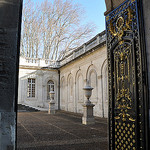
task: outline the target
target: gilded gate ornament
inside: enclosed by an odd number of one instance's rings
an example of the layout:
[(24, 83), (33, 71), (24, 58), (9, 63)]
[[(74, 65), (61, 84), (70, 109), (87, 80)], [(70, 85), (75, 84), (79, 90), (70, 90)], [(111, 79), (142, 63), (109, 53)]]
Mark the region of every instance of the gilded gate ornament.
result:
[[(141, 54), (139, 32), (137, 4), (137, 0), (126, 0), (123, 4), (113, 11), (106, 16), (106, 21), (107, 43), (108, 68), (109, 101), (109, 150), (135, 150), (142, 149), (144, 150), (144, 146), (142, 144), (144, 131), (143, 130), (144, 126), (142, 120), (144, 118), (142, 115), (143, 111), (142, 94), (143, 91), (142, 86), (142, 70), (141, 61), (142, 63)], [(139, 141), (137, 140), (137, 136), (141, 140)], [(138, 129), (136, 128), (138, 123)], [(137, 113), (139, 114), (137, 118)], [(139, 131), (140, 133), (136, 132)]]
[(121, 39), (124, 33), (124, 31), (129, 30), (131, 29), (130, 24), (132, 22), (133, 14), (132, 16), (132, 11), (130, 7), (129, 7), (123, 11), (125, 12), (123, 13), (127, 13), (127, 19), (125, 20), (122, 16), (118, 16), (117, 21), (116, 20), (115, 24), (113, 24), (114, 20), (112, 18), (110, 21), (110, 31), (113, 36), (117, 36), (120, 40)]

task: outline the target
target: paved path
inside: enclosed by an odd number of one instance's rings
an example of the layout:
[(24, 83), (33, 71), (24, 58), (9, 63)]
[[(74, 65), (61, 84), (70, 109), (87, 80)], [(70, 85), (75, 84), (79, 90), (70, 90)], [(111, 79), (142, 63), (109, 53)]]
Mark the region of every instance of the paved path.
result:
[(96, 118), (96, 124), (94, 125), (82, 125), (81, 122), (81, 116), (76, 114), (71, 113), (67, 113), (63, 111), (59, 111), (54, 115), (48, 115), (47, 112), (19, 112), (18, 114), (17, 135), (17, 150), (107, 150), (107, 120), (103, 118)]

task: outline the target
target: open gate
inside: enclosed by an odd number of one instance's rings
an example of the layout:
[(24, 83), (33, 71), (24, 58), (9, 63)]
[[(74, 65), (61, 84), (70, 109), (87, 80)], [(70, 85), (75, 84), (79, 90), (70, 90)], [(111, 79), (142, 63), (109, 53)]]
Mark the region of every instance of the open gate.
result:
[(148, 139), (146, 138), (147, 130), (147, 120), (145, 110), (147, 110), (146, 106), (147, 98), (146, 70), (145, 54), (143, 32), (142, 34), (141, 6), (138, 0), (127, 0), (121, 5), (106, 16), (107, 47), (108, 61), (108, 73), (109, 95), (109, 150), (139, 150), (141, 149), (146, 150), (146, 142)]

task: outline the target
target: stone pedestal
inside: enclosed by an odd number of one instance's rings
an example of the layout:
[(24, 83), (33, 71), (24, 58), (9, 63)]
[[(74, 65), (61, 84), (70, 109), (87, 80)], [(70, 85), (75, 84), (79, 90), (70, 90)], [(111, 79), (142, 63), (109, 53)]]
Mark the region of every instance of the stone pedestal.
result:
[(93, 114), (93, 107), (96, 105), (89, 103), (88, 104), (84, 104), (83, 107), (83, 111), (82, 124), (88, 125), (91, 124), (95, 124), (95, 120)]
[(48, 114), (55, 114), (55, 103), (56, 102), (52, 101), (50, 102), (49, 103), (49, 107)]

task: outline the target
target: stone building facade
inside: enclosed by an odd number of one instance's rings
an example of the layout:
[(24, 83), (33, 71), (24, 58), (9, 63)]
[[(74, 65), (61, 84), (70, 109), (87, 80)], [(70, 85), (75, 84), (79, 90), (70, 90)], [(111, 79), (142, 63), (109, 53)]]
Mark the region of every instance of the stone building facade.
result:
[(83, 105), (86, 99), (84, 95), (83, 87), (85, 87), (87, 81), (94, 88), (92, 94), (91, 98), (91, 102), (95, 105), (94, 110), (94, 115), (101, 117), (107, 117), (108, 111), (107, 73), (107, 62), (106, 39), (105, 31), (96, 36), (86, 43), (85, 43), (80, 47), (71, 53), (65, 56), (59, 61), (52, 61), (40, 59), (32, 59), (20, 57), (19, 80), (19, 90), (18, 103), (28, 105), (30, 106), (48, 109), (49, 96), (48, 94), (51, 87), (55, 91), (55, 95), (56, 109), (59, 109), (72, 112), (79, 113), (83, 113), (83, 109), (82, 105)]

